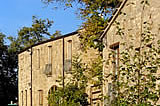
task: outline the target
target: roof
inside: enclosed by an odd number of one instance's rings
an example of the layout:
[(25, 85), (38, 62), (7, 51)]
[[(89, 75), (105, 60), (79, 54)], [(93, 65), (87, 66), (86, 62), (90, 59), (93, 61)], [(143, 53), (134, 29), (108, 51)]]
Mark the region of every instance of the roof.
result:
[(111, 26), (118, 16), (122, 9), (125, 5), (128, 0), (123, 0), (121, 4), (118, 9), (116, 9), (108, 23), (101, 36), (100, 35), (100, 40), (102, 40), (105, 36)]
[(76, 32), (72, 32), (62, 36), (60, 36), (50, 39), (37, 43), (26, 48), (18, 53), (19, 54), (33, 47), (46, 43), (60, 39), (70, 36), (72, 36), (78, 34), (78, 31), (74, 31)]

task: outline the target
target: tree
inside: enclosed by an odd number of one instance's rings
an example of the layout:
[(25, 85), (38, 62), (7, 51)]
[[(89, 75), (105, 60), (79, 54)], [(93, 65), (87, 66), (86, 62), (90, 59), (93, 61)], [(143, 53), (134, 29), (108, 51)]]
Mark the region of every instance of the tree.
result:
[[(83, 30), (84, 31), (81, 31), (80, 37), (82, 50), (83, 49), (85, 50), (90, 47), (99, 48), (99, 47), (102, 48), (103, 46), (101, 42), (98, 42), (101, 44), (97, 45), (94, 45), (93, 41), (99, 38), (101, 33), (104, 29), (107, 24), (107, 22), (116, 6), (122, 1), (120, 0), (40, 0), (44, 3), (48, 5), (53, 3), (53, 4), (57, 3), (64, 4), (66, 8), (67, 7), (73, 7), (75, 4), (77, 8), (78, 6), (78, 14), (84, 21), (84, 22), (81, 26)], [(103, 49), (98, 49), (101, 50)], [(77, 2), (77, 6), (76, 4)]]
[(51, 35), (48, 31), (48, 30), (52, 25), (53, 21), (48, 20), (38, 19), (34, 16), (33, 17), (33, 22), (32, 27), (24, 27), (21, 29), (20, 30), (18, 33), (18, 37), (16, 38), (15, 38), (11, 36), (7, 38), (11, 41), (11, 44), (12, 50), (17, 51), (19, 51), (25, 48), (35, 44), (37, 43), (45, 40), (52, 36), (52, 37), (55, 35)]
[[(60, 87), (58, 87), (58, 89), (56, 91), (52, 92), (51, 93), (48, 97), (48, 101), (49, 105), (56, 106), (87, 106), (88, 104), (87, 96), (88, 98), (88, 96), (85, 91), (86, 91), (88, 80), (87, 76), (85, 74), (87, 70), (85, 64), (83, 64), (81, 59), (79, 59), (79, 56), (75, 56), (73, 60), (73, 69), (69, 78), (67, 78), (63, 79), (62, 77), (58, 80), (59, 82)], [(65, 81), (64, 87), (62, 86), (62, 84), (64, 79)]]
[(56, 30), (55, 33), (49, 38), (53, 38), (57, 37), (62, 36), (61, 31)]
[(0, 33), (0, 46), (2, 47), (4, 45), (4, 41), (5, 35), (2, 33)]
[(17, 80), (18, 82), (17, 77), (17, 67), (18, 61), (16, 61), (15, 55), (13, 53), (9, 52), (9, 47), (3, 44), (6, 42), (4, 42), (5, 36), (4, 34), (0, 33), (0, 100), (1, 98), (0, 104), (4, 106), (7, 106), (8, 103), (10, 103), (10, 101), (16, 101), (16, 99), (18, 96), (18, 87)]

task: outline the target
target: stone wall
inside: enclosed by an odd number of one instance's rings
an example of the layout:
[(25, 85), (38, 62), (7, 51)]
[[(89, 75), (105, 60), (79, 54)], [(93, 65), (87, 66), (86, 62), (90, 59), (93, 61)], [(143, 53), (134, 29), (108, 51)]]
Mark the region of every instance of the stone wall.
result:
[[(74, 34), (69, 36), (60, 38), (55, 40), (40, 44), (32, 47), (32, 106), (47, 106), (48, 104), (47, 96), (48, 96), (49, 89), (54, 86), (54, 85), (59, 86), (57, 82), (56, 81), (63, 73), (63, 38), (64, 40), (64, 60), (68, 60), (70, 57), (69, 53), (73, 54), (71, 55), (73, 56), (78, 54), (82, 54), (83, 62), (88, 62), (92, 59), (96, 57), (96, 51), (92, 49), (85, 53), (80, 50), (80, 42), (78, 36), (78, 34)], [(18, 74), (19, 82), (19, 106), (26, 106), (26, 102), (28, 106), (30, 106), (31, 100), (31, 50), (29, 47), (29, 49), (19, 54), (19, 76)], [(51, 73), (47, 74), (45, 74), (46, 66), (46, 64), (51, 64)], [(69, 74), (65, 74), (66, 76)], [(71, 49), (71, 51), (68, 50)], [(42, 103), (39, 102), (42, 101)], [(39, 96), (42, 95), (44, 96)]]
[[(120, 52), (124, 50), (127, 47), (122, 46), (121, 43), (126, 42), (127, 42), (129, 47), (130, 42), (133, 42), (135, 48), (140, 46), (140, 38), (141, 32), (145, 29), (141, 28), (143, 27), (143, 22), (147, 22), (151, 23), (152, 30), (151, 28), (152, 33), (156, 33), (158, 35), (156, 39), (160, 39), (159, 28), (160, 28), (159, 24), (160, 26), (160, 0), (147, 0), (149, 1), (149, 5), (146, 5), (143, 10), (141, 2), (143, 0), (128, 0), (125, 5), (122, 9), (120, 13), (114, 22), (111, 26), (103, 39), (105, 46), (103, 53), (103, 55), (104, 61), (106, 61), (111, 50), (110, 46), (119, 42), (119, 50)], [(111, 73), (112, 73), (113, 69), (113, 67), (106, 67), (106, 63), (104, 62), (104, 66), (103, 71), (104, 71), (104, 75)], [(104, 94), (107, 94), (108, 92), (108, 83), (110, 82), (111, 84), (111, 80), (108, 81), (108, 82), (106, 81), (103, 88)], [(123, 33), (121, 37), (118, 33), (117, 35), (118, 30), (118, 26)], [(128, 36), (132, 36), (132, 40), (131, 37)]]

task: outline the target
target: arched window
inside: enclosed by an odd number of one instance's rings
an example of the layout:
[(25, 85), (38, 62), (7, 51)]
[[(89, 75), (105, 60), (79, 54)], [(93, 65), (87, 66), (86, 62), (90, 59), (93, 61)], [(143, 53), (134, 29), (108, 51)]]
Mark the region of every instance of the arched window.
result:
[(53, 93), (57, 90), (57, 86), (55, 85), (53, 85), (49, 90), (48, 94), (52, 94)]
[(52, 106), (53, 101), (54, 103), (55, 95), (55, 91), (57, 90), (57, 86), (55, 85), (54, 85), (49, 89), (48, 94), (48, 106)]

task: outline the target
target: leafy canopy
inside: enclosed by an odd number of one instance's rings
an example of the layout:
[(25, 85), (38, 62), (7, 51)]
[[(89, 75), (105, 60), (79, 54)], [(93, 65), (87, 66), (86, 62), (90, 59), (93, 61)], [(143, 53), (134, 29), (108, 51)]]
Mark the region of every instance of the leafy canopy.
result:
[(44, 19), (39, 19), (34, 16), (33, 17), (32, 26), (30, 27), (24, 27), (19, 30), (17, 38), (12, 36), (8, 37), (8, 38), (11, 42), (11, 50), (14, 51), (20, 51), (24, 49), (25, 48), (38, 43), (46, 40), (49, 38), (54, 38), (60, 36), (62, 36), (61, 31), (55, 30), (57, 31), (53, 34), (52, 35), (49, 31), (49, 27), (50, 29), (53, 23), (54, 22), (47, 19), (46, 20)]
[(24, 27), (21, 29), (20, 30), (18, 33), (18, 36), (19, 37), (15, 38), (11, 36), (7, 38), (11, 41), (12, 50), (13, 49), (15, 50), (13, 51), (19, 50), (19, 51), (24, 48), (27, 47), (28, 47), (32, 45), (42, 41), (46, 39), (47, 36), (52, 36), (48, 31), (48, 30), (51, 26), (53, 22), (54, 21), (51, 21), (47, 19), (48, 20), (37, 19), (37, 18), (33, 16), (33, 23), (31, 27)]
[(0, 92), (1, 96), (0, 97), (1, 99), (0, 104), (5, 106), (6, 105), (12, 100), (12, 101), (16, 101), (17, 96), (18, 97), (17, 93), (18, 95), (18, 89), (17, 72), (17, 68), (18, 62), (16, 58), (16, 55), (14, 53), (10, 52), (9, 51), (9, 46), (5, 45), (5, 43), (6, 35), (2, 33), (0, 33)]
[(71, 7), (76, 6), (78, 10), (78, 14), (84, 21), (81, 26), (82, 30), (82, 31), (79, 32), (81, 33), (80, 36), (82, 50), (83, 49), (85, 50), (89, 48), (87, 47), (101, 48), (98, 50), (102, 51), (103, 46), (101, 42), (100, 41), (98, 45), (95, 45), (93, 41), (96, 39), (98, 39), (100, 35), (103, 31), (107, 23), (107, 22), (111, 15), (114, 9), (121, 1), (122, 0), (40, 0), (44, 3), (48, 5), (49, 4), (64, 4), (66, 8), (67, 7)]

